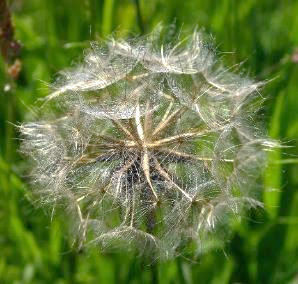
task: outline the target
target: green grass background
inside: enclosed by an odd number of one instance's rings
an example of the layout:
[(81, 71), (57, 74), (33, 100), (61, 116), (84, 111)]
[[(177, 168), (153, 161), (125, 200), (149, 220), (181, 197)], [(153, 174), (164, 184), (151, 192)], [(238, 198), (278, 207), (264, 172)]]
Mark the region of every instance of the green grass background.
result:
[[(4, 85), (9, 83), (4, 64), (0, 57), (0, 283), (196, 283), (293, 283), (298, 283), (298, 164), (297, 149), (298, 127), (298, 65), (293, 55), (298, 52), (298, 1), (289, 0), (147, 0), (16, 0), (10, 2), (16, 37), (23, 45), (21, 58), (23, 66), (22, 73), (10, 92), (3, 92)], [(100, 40), (115, 30), (118, 36), (124, 37), (131, 33), (147, 33), (160, 22), (191, 30), (196, 25), (203, 28), (213, 35), (219, 52), (229, 51), (223, 59), (227, 65), (243, 62), (242, 69), (258, 80), (272, 79), (261, 92), (267, 99), (261, 116), (270, 136), (280, 140), (288, 147), (273, 151), (269, 156), (270, 164), (262, 181), (264, 190), (262, 198), (266, 208), (263, 212), (253, 213), (240, 224), (236, 222), (224, 248), (212, 250), (197, 258), (189, 260), (182, 258), (153, 265), (144, 262), (140, 259), (123, 254), (103, 254), (96, 248), (89, 248), (81, 252), (72, 250), (64, 220), (58, 217), (51, 221), (48, 211), (37, 207), (30, 197), (30, 193), (22, 175), (22, 170), (26, 165), (17, 152), (19, 142), (17, 130), (11, 123), (17, 123), (30, 118), (30, 108), (38, 98), (45, 96), (48, 91), (44, 82), (52, 82), (55, 74), (81, 56), (83, 48), (88, 46), (88, 40)]]

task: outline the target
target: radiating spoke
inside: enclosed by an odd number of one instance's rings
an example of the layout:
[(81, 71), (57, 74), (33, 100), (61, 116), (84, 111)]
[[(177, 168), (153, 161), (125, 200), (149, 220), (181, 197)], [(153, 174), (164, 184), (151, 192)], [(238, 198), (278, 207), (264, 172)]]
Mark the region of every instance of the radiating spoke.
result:
[(116, 176), (117, 182), (116, 191), (116, 195), (118, 195), (118, 194), (121, 190), (121, 180), (123, 176), (135, 162), (136, 162), (137, 158), (135, 158), (131, 160), (126, 162), (118, 172), (117, 170)]
[(137, 128), (137, 132), (140, 140), (143, 144), (145, 141), (145, 139), (143, 127), (141, 121), (140, 109), (139, 102), (136, 107), (135, 117), (135, 121)]
[(147, 149), (144, 152), (142, 162), (142, 168), (147, 182), (156, 200), (158, 200), (158, 197), (152, 185), (151, 181), (150, 172), (149, 155)]
[(148, 136), (149, 137), (151, 136), (152, 126), (152, 120), (153, 110), (151, 110), (151, 104), (149, 100), (148, 99), (146, 106), (145, 118), (144, 125), (144, 129), (145, 139), (148, 140)]
[(120, 169), (115, 172), (112, 176), (110, 180), (101, 190), (104, 194), (105, 193), (109, 190), (110, 187), (114, 182), (116, 178), (117, 183), (116, 188), (117, 195), (121, 188), (121, 180), (123, 176), (135, 162), (136, 162), (137, 158), (134, 158), (124, 163)]
[(134, 141), (130, 140), (126, 140), (113, 137), (104, 135), (99, 135), (98, 138), (100, 138), (106, 141), (114, 143), (110, 145), (118, 145), (116, 144), (127, 146), (129, 147), (130, 145), (131, 147), (136, 145), (136, 143)]
[(184, 107), (182, 107), (176, 110), (171, 114), (169, 115), (170, 112), (172, 108), (172, 104), (171, 102), (167, 110), (166, 111), (164, 116), (160, 122), (157, 126), (155, 130), (153, 131), (152, 136), (158, 135), (161, 132), (171, 126), (173, 121), (183, 114), (183, 112), (187, 109)]
[(127, 136), (125, 137), (129, 137), (131, 140), (136, 141), (136, 140), (133, 134), (118, 120), (114, 119), (111, 118), (112, 123), (122, 132)]
[(163, 117), (155, 129), (152, 134), (154, 135), (158, 133), (161, 126), (167, 118), (169, 115), (169, 114), (173, 107), (173, 102), (170, 102), (170, 103), (165, 112)]
[[(211, 161), (218, 160), (215, 158), (203, 157), (192, 154), (190, 154), (174, 150), (168, 149), (167, 149), (161, 148), (163, 149), (159, 149), (158, 151), (167, 153), (169, 156), (173, 156), (179, 159), (189, 159), (201, 161)], [(219, 161), (230, 162), (234, 162), (234, 160), (232, 159), (218, 159)]]
[(113, 148), (109, 150), (102, 153), (90, 153), (82, 155), (76, 160), (75, 164), (87, 164), (94, 163), (98, 161), (106, 161), (108, 160), (116, 154), (116, 153)]
[(184, 153), (184, 152), (177, 151), (173, 149), (161, 148), (162, 149), (158, 149), (158, 152), (166, 153), (168, 157), (172, 158), (186, 160), (184, 159), (191, 160), (200, 160), (196, 155)]
[(179, 186), (174, 182), (170, 176), (166, 171), (160, 164), (156, 158), (154, 157), (155, 166), (158, 171), (162, 177), (177, 189), (188, 199), (191, 201), (192, 201), (192, 199), (188, 193), (186, 192)]
[(209, 130), (204, 130), (206, 131), (201, 131), (189, 132), (176, 135), (164, 138), (164, 139), (157, 140), (153, 142), (148, 143), (147, 146), (149, 148), (159, 147), (165, 144), (169, 143), (173, 143), (178, 141), (182, 141), (184, 140), (202, 136), (206, 135), (206, 134), (215, 131)]
[(119, 143), (112, 143), (114, 142), (106, 143), (100, 142), (92, 144), (93, 143), (89, 143), (87, 149), (90, 152), (97, 150), (101, 150), (105, 151), (107, 149), (121, 150), (123, 147), (130, 148), (136, 146), (136, 143), (133, 141), (126, 140), (128, 141), (123, 141), (123, 144)]

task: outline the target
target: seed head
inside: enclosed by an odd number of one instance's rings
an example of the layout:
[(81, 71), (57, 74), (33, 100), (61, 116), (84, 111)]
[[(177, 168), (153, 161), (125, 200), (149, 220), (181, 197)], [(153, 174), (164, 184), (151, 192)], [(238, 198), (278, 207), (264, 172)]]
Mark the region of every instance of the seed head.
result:
[(31, 157), (33, 163), (31, 176), (34, 183), (34, 191), (38, 192), (42, 203), (50, 202), (53, 207), (62, 206), (71, 216), (73, 225), (79, 234), (82, 245), (88, 239), (104, 248), (123, 247), (127, 249), (136, 248), (141, 252), (159, 257), (168, 257), (178, 254), (185, 243), (193, 241), (201, 246), (203, 234), (213, 234), (220, 225), (227, 222), (230, 215), (241, 216), (243, 208), (262, 206), (256, 198), (257, 181), (265, 160), (265, 150), (275, 146), (262, 133), (255, 120), (260, 98), (258, 91), (261, 84), (223, 68), (215, 58), (214, 51), (206, 44), (203, 34), (197, 31), (190, 36), (172, 43), (163, 41), (163, 28), (147, 36), (129, 41), (109, 39), (103, 46), (93, 42), (86, 53), (82, 64), (63, 73), (53, 86), (53, 91), (46, 99), (42, 109), (43, 114), (39, 121), (21, 124), (20, 129), (23, 136), (22, 151)]

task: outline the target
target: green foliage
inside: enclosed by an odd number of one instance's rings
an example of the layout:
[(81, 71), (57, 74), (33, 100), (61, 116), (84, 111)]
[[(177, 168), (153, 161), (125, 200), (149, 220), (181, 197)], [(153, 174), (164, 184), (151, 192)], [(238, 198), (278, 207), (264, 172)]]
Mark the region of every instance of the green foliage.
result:
[[(142, 0), (83, 0), (20, 0), (11, 2), (16, 37), (23, 45), (21, 58), (23, 67), (20, 78), (15, 83), (8, 81), (4, 64), (0, 59), (0, 184), (0, 283), (177, 283), (298, 283), (298, 160), (297, 155), (298, 121), (298, 66), (293, 59), (298, 40), (298, 2), (293, 0), (278, 1), (260, 0), (248, 0), (244, 1), (228, 0), (195, 1), (191, 0)], [(194, 26), (203, 27), (216, 38), (218, 53), (229, 66), (244, 61), (242, 68), (260, 80), (270, 80), (261, 94), (267, 99), (260, 116), (271, 137), (281, 140), (286, 147), (269, 153), (270, 164), (262, 181), (264, 189), (262, 198), (266, 208), (263, 212), (253, 212), (249, 219), (243, 219), (241, 223), (236, 222), (223, 251), (208, 251), (198, 259), (179, 259), (164, 263), (149, 263), (125, 254), (103, 254), (91, 247), (81, 251), (72, 250), (72, 245), (67, 237), (68, 231), (63, 219), (55, 216), (51, 222), (51, 213), (41, 210), (30, 195), (23, 169), (25, 165), (17, 151), (19, 142), (14, 124), (35, 117), (32, 108), (36, 100), (47, 93), (46, 82), (51, 82), (58, 71), (71, 64), (90, 40), (100, 40), (114, 31), (119, 36), (150, 31), (160, 21), (168, 25), (175, 23), (177, 30), (183, 24), (185, 29), (191, 30)], [(3, 92), (5, 84), (11, 84), (11, 91)], [(229, 50), (233, 53), (221, 53)]]

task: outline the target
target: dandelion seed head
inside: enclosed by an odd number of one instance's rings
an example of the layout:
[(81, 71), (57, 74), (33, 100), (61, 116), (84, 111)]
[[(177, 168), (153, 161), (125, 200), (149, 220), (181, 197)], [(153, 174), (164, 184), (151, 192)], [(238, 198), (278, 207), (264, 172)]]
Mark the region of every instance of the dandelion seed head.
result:
[(53, 91), (45, 100), (42, 110), (43, 114), (38, 122), (23, 123), (20, 128), (23, 139), (21, 150), (32, 159), (33, 190), (38, 193), (42, 203), (50, 203), (54, 206), (63, 206), (72, 218), (82, 246), (85, 242), (97, 244), (103, 249), (122, 248), (136, 250), (141, 254), (167, 258), (178, 255), (184, 242), (194, 242), (199, 246), (203, 245), (201, 235), (215, 232), (219, 224), (227, 223), (231, 215), (241, 216), (244, 208), (254, 208), (263, 206), (257, 199), (257, 181), (266, 160), (265, 150), (275, 147), (275, 143), (266, 138), (255, 122), (261, 83), (233, 73), (219, 63), (201, 32), (196, 31), (190, 36), (171, 43), (163, 42), (160, 27), (150, 35), (128, 41), (111, 39), (104, 44), (92, 43), (81, 64), (62, 73), (53, 86)]

